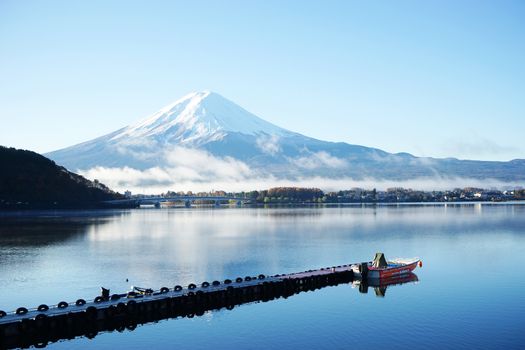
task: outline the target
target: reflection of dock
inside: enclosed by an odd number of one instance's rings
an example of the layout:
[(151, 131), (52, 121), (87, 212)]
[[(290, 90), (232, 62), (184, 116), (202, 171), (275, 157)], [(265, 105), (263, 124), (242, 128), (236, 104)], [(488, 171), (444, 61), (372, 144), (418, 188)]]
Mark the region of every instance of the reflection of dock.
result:
[(363, 281), (361, 280), (355, 280), (351, 283), (355, 286), (358, 286), (360, 293), (368, 293), (368, 288), (370, 287), (374, 289), (376, 296), (380, 297), (384, 297), (388, 286), (400, 285), (406, 283), (419, 281), (417, 275), (411, 272), (411, 273), (403, 275), (393, 276), (388, 278), (382, 279), (368, 279)]
[(72, 303), (62, 302), (55, 306), (42, 305), (35, 309), (18, 308), (15, 312), (0, 315), (0, 348), (27, 347), (33, 345), (44, 345), (50, 342), (82, 336), (92, 337), (103, 331), (134, 329), (137, 325), (169, 318), (198, 316), (209, 310), (225, 308), (231, 309), (236, 305), (251, 302), (267, 301), (333, 285), (352, 282), (355, 278), (350, 265), (343, 265), (284, 275), (248, 277), (222, 281), (204, 282), (199, 286), (192, 284), (185, 288), (178, 286), (171, 288), (165, 287), (144, 295), (114, 294), (106, 298), (99, 297), (91, 301), (78, 300)]

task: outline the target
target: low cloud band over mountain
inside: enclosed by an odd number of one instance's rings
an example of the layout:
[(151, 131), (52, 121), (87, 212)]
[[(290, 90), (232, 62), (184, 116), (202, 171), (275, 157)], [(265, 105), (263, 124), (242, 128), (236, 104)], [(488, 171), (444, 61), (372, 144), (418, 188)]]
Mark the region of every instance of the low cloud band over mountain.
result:
[[(317, 140), (276, 126), (254, 115), (216, 93), (205, 91), (187, 95), (143, 120), (109, 134), (90, 141), (46, 154), (49, 158), (92, 179), (97, 179), (118, 190), (129, 189), (138, 191), (193, 190), (207, 190), (214, 188), (233, 190), (247, 190), (287, 184), (315, 186), (328, 189), (347, 188), (355, 186), (378, 187), (398, 186), (434, 188), (457, 186), (500, 186), (525, 185), (525, 159), (506, 162), (463, 160), (452, 158), (441, 159), (416, 157), (407, 153), (392, 154), (378, 149), (340, 142), (336, 143)], [(338, 128), (347, 126), (333, 125)]]

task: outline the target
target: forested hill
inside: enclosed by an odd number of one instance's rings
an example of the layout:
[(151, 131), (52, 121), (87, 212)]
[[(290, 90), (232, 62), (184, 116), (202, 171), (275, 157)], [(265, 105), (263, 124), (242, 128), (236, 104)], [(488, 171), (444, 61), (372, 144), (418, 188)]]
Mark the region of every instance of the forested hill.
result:
[(38, 209), (61, 208), (93, 208), (101, 206), (101, 201), (122, 198), (120, 194), (116, 193), (97, 181), (93, 182), (58, 165), (47, 158), (35, 152), (0, 146), (0, 209)]

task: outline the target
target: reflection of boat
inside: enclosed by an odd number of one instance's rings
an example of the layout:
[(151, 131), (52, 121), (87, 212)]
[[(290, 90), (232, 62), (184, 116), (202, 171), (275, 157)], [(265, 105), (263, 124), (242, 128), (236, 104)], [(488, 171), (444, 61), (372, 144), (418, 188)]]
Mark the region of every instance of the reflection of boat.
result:
[(371, 262), (352, 265), (352, 268), (354, 275), (361, 278), (366, 277), (369, 279), (380, 279), (403, 275), (410, 273), (416, 268), (418, 264), (421, 266), (421, 262), (419, 258), (407, 259), (396, 259), (387, 262), (383, 253), (376, 253), (375, 259)]
[(380, 297), (384, 297), (386, 293), (387, 286), (399, 285), (411, 282), (417, 282), (418, 278), (416, 274), (409, 272), (408, 274), (398, 275), (380, 279), (369, 278), (365, 280), (355, 280), (351, 283), (353, 287), (358, 287), (361, 293), (368, 293), (368, 287), (374, 288), (376, 296)]

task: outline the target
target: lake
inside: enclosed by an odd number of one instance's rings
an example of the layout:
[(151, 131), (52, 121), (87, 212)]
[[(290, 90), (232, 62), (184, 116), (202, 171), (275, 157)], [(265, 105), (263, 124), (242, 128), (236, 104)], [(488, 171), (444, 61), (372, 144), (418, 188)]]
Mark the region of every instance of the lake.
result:
[(114, 292), (126, 292), (131, 285), (156, 288), (249, 275), (287, 273), (322, 267), (371, 260), (376, 252), (384, 252), (387, 258), (402, 257), (421, 257), (424, 266), (415, 270), (419, 281), (388, 287), (384, 296), (379, 298), (371, 287), (366, 295), (350, 284), (343, 284), (268, 302), (245, 304), (233, 309), (207, 312), (201, 317), (171, 319), (141, 326), (132, 331), (101, 333), (91, 340), (85, 337), (51, 344), (47, 348), (81, 349), (90, 348), (106, 349), (179, 348), (208, 349), (295, 349), (300, 348), (333, 349), (384, 347), (391, 349), (422, 348), (428, 349), (459, 348), (508, 349), (525, 347), (525, 272), (525, 204), (515, 203), (492, 204), (470, 203), (466, 204), (430, 204), (304, 208), (231, 208), (149, 209), (79, 212), (0, 213), (0, 310), (11, 311), (20, 306), (34, 307), (42, 303), (55, 304), (60, 301), (96, 297), (102, 285)]

